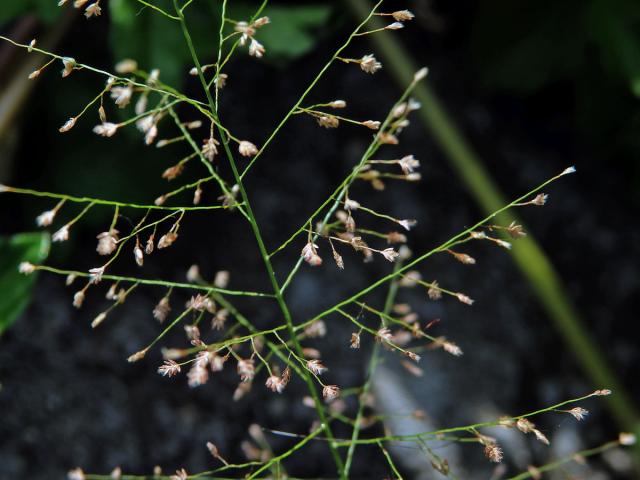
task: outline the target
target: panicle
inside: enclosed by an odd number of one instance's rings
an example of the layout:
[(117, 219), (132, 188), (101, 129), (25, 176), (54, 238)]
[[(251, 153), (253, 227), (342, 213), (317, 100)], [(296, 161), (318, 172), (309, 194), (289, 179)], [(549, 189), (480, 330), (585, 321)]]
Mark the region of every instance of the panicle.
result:
[(181, 371), (180, 365), (173, 360), (165, 360), (163, 364), (158, 369), (158, 373), (164, 376), (172, 377)]

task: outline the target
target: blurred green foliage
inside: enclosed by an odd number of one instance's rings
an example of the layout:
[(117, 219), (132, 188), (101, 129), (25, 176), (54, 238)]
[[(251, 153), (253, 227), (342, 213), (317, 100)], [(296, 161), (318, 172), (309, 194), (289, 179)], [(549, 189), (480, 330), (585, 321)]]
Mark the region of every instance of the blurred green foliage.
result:
[(489, 86), (523, 92), (537, 90), (557, 81), (581, 78), (590, 62), (599, 64), (604, 73), (627, 83), (635, 95), (640, 96), (640, 3), (636, 0), (570, 0), (559, 2), (532, 0), (495, 0), (491, 2), (480, 2), (471, 44), (482, 66), (485, 81)]
[(36, 274), (26, 275), (19, 273), (18, 267), (21, 262), (30, 262), (36, 264), (43, 262), (48, 255), (50, 247), (50, 236), (46, 233), (23, 233), (7, 237), (0, 237), (0, 290), (2, 294), (0, 298), (0, 334), (14, 322), (26, 307), (30, 300), (32, 289), (35, 283)]
[(46, 23), (50, 23), (57, 19), (61, 11), (60, 7), (57, 6), (57, 1), (49, 0), (5, 0), (0, 3), (0, 25), (4, 24), (24, 14), (33, 13), (37, 15), (39, 19)]

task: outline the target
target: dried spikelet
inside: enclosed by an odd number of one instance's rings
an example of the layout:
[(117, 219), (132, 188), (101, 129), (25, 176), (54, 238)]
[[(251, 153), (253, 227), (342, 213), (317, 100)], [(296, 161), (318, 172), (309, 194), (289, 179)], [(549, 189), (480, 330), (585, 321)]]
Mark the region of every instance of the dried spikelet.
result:
[(340, 388), (336, 385), (327, 385), (323, 387), (322, 395), (326, 402), (330, 402), (334, 400), (339, 396), (340, 392)]
[(381, 63), (377, 61), (375, 57), (371, 54), (367, 54), (362, 57), (359, 61), (360, 67), (364, 72), (371, 74), (375, 73), (382, 68)]
[(144, 358), (146, 354), (149, 349), (149, 347), (139, 351), (128, 357), (128, 362), (133, 363), (138, 361)]

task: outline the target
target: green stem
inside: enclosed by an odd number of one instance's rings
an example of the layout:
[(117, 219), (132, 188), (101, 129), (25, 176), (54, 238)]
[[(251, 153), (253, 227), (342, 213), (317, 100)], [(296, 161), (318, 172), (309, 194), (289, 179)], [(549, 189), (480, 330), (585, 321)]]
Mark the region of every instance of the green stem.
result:
[[(535, 239), (530, 235), (519, 240), (513, 249), (513, 256), (519, 268), (532, 287), (556, 328), (572, 351), (574, 356), (595, 386), (606, 385), (617, 393), (607, 399), (610, 412), (620, 427), (640, 435), (640, 415), (624, 388), (623, 384), (598, 345), (592, 338), (567, 294), (562, 281), (551, 262)], [(424, 106), (418, 112), (430, 133), (443, 150), (451, 165), (480, 206), (486, 212), (496, 211), (504, 202), (504, 197), (480, 159), (471, 148), (432, 90), (424, 84), (415, 89), (416, 99)], [(413, 60), (399, 41), (386, 31), (369, 37), (379, 51), (390, 73), (398, 83), (405, 84), (416, 69)], [(346, 3), (358, 18), (370, 9), (368, 0), (347, 0)], [(496, 217), (499, 223), (507, 225), (513, 221), (522, 224), (514, 214), (501, 214)], [(374, 29), (382, 25), (378, 19), (372, 19)], [(640, 446), (636, 451), (636, 461), (640, 465)]]
[[(103, 280), (108, 280), (138, 283), (145, 285), (163, 286), (168, 287), (201, 291), (209, 293), (216, 293), (234, 296), (244, 296), (272, 298), (274, 294), (246, 291), (240, 291), (223, 289), (187, 283), (173, 282), (161, 280), (148, 279), (105, 274), (101, 276)], [(60, 269), (44, 265), (35, 265), (36, 270), (45, 271), (56, 274), (68, 276), (73, 275), (77, 277), (86, 278), (90, 277), (90, 274), (86, 272)]]
[[(292, 318), (286, 302), (285, 302), (259, 228), (251, 207), (249, 199), (228, 144), (228, 139), (223, 129), (219, 129), (220, 137), (241, 195), (243, 200), (245, 212), (255, 238), (268, 275), (273, 288), (275, 297), (284, 316), (291, 339), (298, 354), (303, 357), (303, 352), (294, 329)], [(179, 17), (182, 31), (197, 70), (198, 76), (208, 101), (211, 112), (219, 123), (213, 98), (205, 80), (200, 63), (183, 15), (178, 8), (177, 0), (173, 0), (174, 6)], [(308, 371), (303, 370), (303, 377), (314, 400), (317, 412), (323, 429), (329, 438), (334, 438), (325, 414), (321, 399), (319, 397), (311, 376)], [(343, 463), (335, 446), (330, 442), (329, 447), (341, 477), (344, 478)]]
[(139, 204), (114, 201), (88, 197), (78, 197), (70, 195), (47, 192), (43, 192), (29, 189), (13, 187), (7, 187), (6, 192), (22, 194), (39, 197), (43, 197), (61, 199), (76, 203), (89, 203), (99, 205), (108, 205), (108, 206), (148, 210), (187, 211), (225, 209), (230, 208), (221, 205), (209, 206), (179, 207), (174, 207), (151, 205), (143, 205)]

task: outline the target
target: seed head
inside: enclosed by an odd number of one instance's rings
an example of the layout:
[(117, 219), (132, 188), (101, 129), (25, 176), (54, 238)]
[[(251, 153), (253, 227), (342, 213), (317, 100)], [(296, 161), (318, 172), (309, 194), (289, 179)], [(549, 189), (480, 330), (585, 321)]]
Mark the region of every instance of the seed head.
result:
[(628, 446), (635, 445), (636, 441), (636, 436), (632, 433), (621, 432), (619, 436), (618, 440), (620, 444), (624, 446)]
[(68, 480), (85, 480), (85, 475), (82, 469), (78, 467), (78, 468), (72, 470), (68, 472), (67, 477)]
[(247, 157), (251, 157), (257, 154), (258, 150), (256, 146), (252, 143), (248, 141), (247, 141), (242, 140), (239, 144), (238, 150), (241, 155)]
[(399, 11), (396, 11), (391, 14), (395, 20), (399, 22), (412, 20), (414, 18), (414, 14), (411, 11), (407, 10), (403, 10)]
[(548, 194), (541, 194), (543, 193), (536, 195), (536, 197), (530, 202), (534, 205), (541, 206), (545, 205), (548, 198)]
[(106, 137), (110, 137), (114, 135), (118, 129), (118, 125), (110, 122), (103, 122), (103, 123), (94, 127), (93, 132), (101, 136)]
[(404, 28), (404, 25), (400, 22), (399, 21), (388, 25), (385, 27), (383, 27), (387, 30), (396, 30)]
[(363, 71), (370, 74), (374, 74), (375, 73), (382, 68), (381, 63), (377, 61), (373, 54), (367, 54), (362, 57), (359, 61), (360, 66)]
[(229, 271), (223, 270), (216, 272), (216, 274), (213, 282), (215, 287), (218, 288), (223, 289), (227, 287), (229, 283), (230, 278), (230, 274)]
[(498, 445), (498, 444), (494, 442), (490, 442), (485, 445), (484, 453), (487, 458), (492, 462), (496, 463), (500, 463), (503, 458), (503, 454), (502, 450)]
[(474, 302), (475, 301), (466, 295), (461, 293), (456, 293), (455, 295), (458, 299), (459, 301), (468, 305), (473, 305)]
[(282, 393), (286, 385), (282, 382), (281, 378), (275, 375), (270, 375), (265, 383), (266, 387), (274, 392), (281, 393)]
[(351, 334), (350, 347), (350, 348), (355, 349), (359, 349), (360, 347), (360, 334), (355, 332)]
[(476, 263), (476, 260), (468, 254), (455, 252), (451, 251), (451, 254), (460, 262), (464, 264), (471, 265)]
[(187, 480), (189, 475), (188, 474), (184, 468), (183, 468), (179, 470), (178, 471), (177, 469), (175, 474), (170, 476), (168, 480)]
[(202, 365), (200, 362), (195, 362), (188, 372), (187, 377), (188, 381), (188, 385), (192, 388), (203, 385), (208, 381), (209, 375), (206, 365)]
[(89, 279), (90, 283), (94, 284), (98, 284), (102, 279), (105, 269), (104, 267), (97, 267), (89, 270)]
[(322, 394), (326, 402), (330, 402), (334, 400), (338, 397), (340, 393), (340, 389), (338, 386), (334, 385), (326, 385), (328, 386), (324, 386)]
[(251, 42), (249, 46), (249, 55), (251, 56), (255, 56), (256, 58), (260, 58), (264, 55), (265, 51), (264, 47), (261, 43), (254, 39), (251, 39)]
[(316, 118), (319, 125), (323, 127), (328, 129), (333, 128), (337, 128), (339, 125), (339, 120), (335, 116), (329, 115), (322, 115)]
[(168, 233), (162, 236), (159, 240), (157, 245), (158, 249), (163, 249), (171, 246), (176, 240), (178, 236), (178, 234), (174, 232), (168, 232)]
[(212, 163), (214, 158), (218, 153), (217, 146), (220, 143), (212, 137), (214, 136), (211, 136), (203, 142), (202, 153), (205, 158), (207, 158)]
[(301, 255), (306, 262), (312, 266), (318, 266), (322, 264), (322, 259), (317, 253), (318, 246), (312, 243), (313, 242), (308, 242), (302, 250)]
[(396, 222), (408, 231), (417, 224), (417, 221), (413, 219), (403, 219)]
[(406, 175), (414, 172), (415, 169), (420, 167), (420, 163), (419, 160), (415, 159), (413, 155), (408, 155), (401, 158), (398, 162), (404, 174)]
[(165, 321), (171, 310), (171, 305), (169, 305), (169, 297), (162, 297), (158, 303), (153, 310), (153, 317), (161, 323)]
[(387, 239), (387, 243), (391, 244), (406, 243), (407, 239), (406, 235), (396, 231), (391, 231), (393, 232), (389, 232), (386, 236)]
[(21, 273), (27, 275), (33, 273), (36, 269), (35, 265), (34, 265), (29, 262), (21, 262), (19, 265), (18, 269), (19, 273)]
[(336, 109), (341, 109), (346, 107), (346, 102), (343, 100), (334, 100), (328, 104), (328, 107)]
[(146, 354), (149, 349), (149, 347), (146, 348), (135, 353), (128, 357), (127, 361), (130, 363), (134, 363), (144, 358)]
[(596, 396), (607, 396), (612, 394), (612, 391), (608, 389), (601, 389), (593, 392), (591, 395)]
[(69, 236), (69, 228), (66, 224), (53, 234), (52, 239), (53, 242), (60, 242), (68, 240)]
[(228, 79), (228, 75), (224, 73), (220, 73), (215, 79), (214, 81), (215, 87), (218, 91), (219, 90), (223, 89), (226, 85), (227, 79)]
[(368, 128), (373, 130), (377, 130), (380, 128), (381, 122), (377, 121), (368, 120), (361, 123)]
[(442, 293), (439, 287), (439, 286), (438, 282), (434, 280), (430, 285), (428, 289), (427, 288), (427, 293), (428, 297), (432, 300), (438, 300), (442, 297)]
[(515, 220), (508, 226), (506, 230), (509, 235), (514, 239), (520, 238), (526, 236), (526, 233), (521, 225), (516, 224)]
[(62, 133), (66, 132), (73, 128), (75, 124), (76, 120), (76, 118), (75, 117), (71, 117), (63, 126), (59, 128), (59, 132)]
[(309, 360), (307, 363), (307, 367), (310, 371), (316, 375), (320, 375), (327, 371), (328, 369), (324, 366), (320, 360), (314, 359), (313, 360)]
[(119, 231), (112, 229), (108, 232), (103, 232), (99, 234), (96, 238), (98, 239), (98, 244), (96, 250), (100, 255), (110, 255), (117, 248), (118, 236)]
[(388, 261), (393, 263), (399, 255), (397, 251), (396, 251), (392, 248), (385, 248), (381, 253), (384, 257)]
[(360, 206), (360, 203), (352, 199), (347, 198), (344, 203), (345, 209), (349, 211), (353, 211), (357, 210)]
[(251, 382), (254, 378), (255, 372), (254, 360), (251, 358), (247, 359), (243, 359), (238, 361), (237, 368), (238, 373), (241, 377), (241, 381), (245, 383)]
[(134, 257), (136, 262), (138, 266), (142, 267), (144, 262), (144, 255), (143, 251), (138, 244), (134, 248)]
[(63, 64), (62, 77), (66, 77), (71, 74), (76, 65), (76, 61), (72, 58), (68, 57), (64, 57), (62, 60)]
[(326, 323), (322, 320), (317, 320), (306, 327), (304, 331), (306, 336), (310, 338), (315, 338), (324, 337), (327, 332)]
[(127, 74), (135, 72), (138, 68), (138, 65), (136, 61), (132, 59), (124, 59), (115, 64), (114, 70), (119, 74)]

